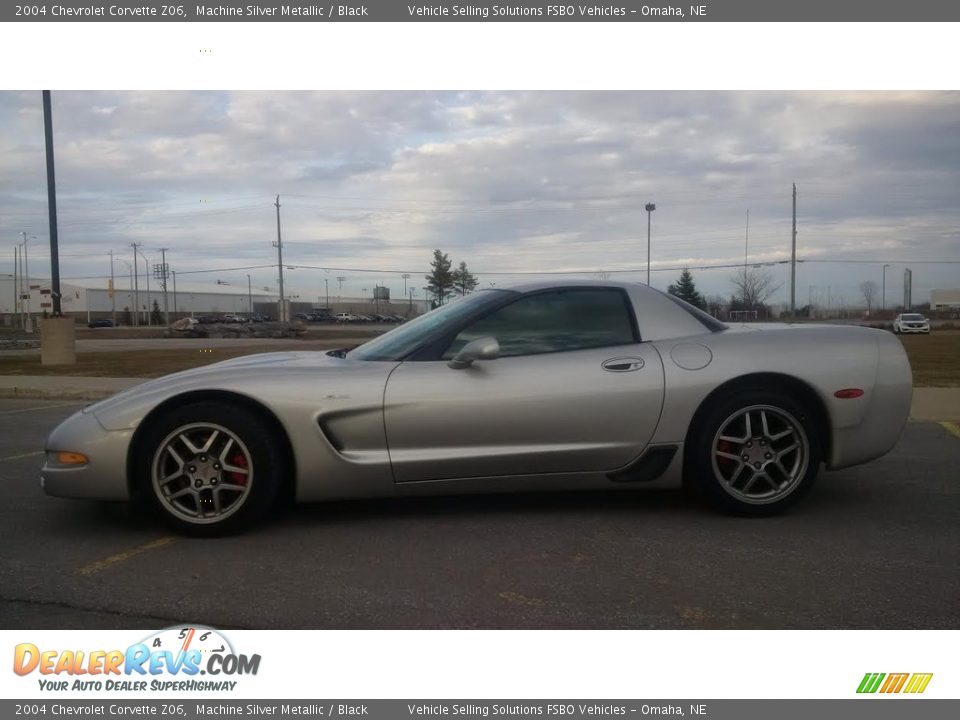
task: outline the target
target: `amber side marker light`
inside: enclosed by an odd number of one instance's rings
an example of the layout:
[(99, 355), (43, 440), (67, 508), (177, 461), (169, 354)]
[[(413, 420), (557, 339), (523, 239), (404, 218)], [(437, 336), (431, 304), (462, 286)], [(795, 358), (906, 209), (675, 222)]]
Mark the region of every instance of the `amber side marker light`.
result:
[(856, 388), (840, 389), (834, 393), (834, 397), (841, 399), (851, 399), (861, 397), (864, 393), (863, 389)]
[(88, 463), (88, 458), (84, 454), (73, 452), (56, 452), (54, 455), (56, 463), (60, 465), (82, 465)]

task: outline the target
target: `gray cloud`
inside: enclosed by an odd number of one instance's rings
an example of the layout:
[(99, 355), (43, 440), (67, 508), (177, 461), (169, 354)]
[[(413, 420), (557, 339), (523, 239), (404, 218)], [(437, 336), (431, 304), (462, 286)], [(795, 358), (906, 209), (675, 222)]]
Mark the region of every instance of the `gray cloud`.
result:
[[(431, 249), (438, 246), (501, 285), (507, 278), (492, 271), (613, 270), (644, 267), (646, 242), (645, 202), (654, 201), (654, 268), (739, 262), (743, 259), (746, 212), (750, 210), (750, 255), (758, 261), (780, 261), (789, 254), (791, 182), (799, 184), (800, 256), (812, 259), (892, 259), (913, 261), (917, 296), (936, 286), (960, 286), (960, 265), (920, 265), (919, 260), (960, 259), (960, 93), (751, 93), (711, 92), (70, 92), (54, 93), (57, 169), (64, 276), (104, 275), (108, 249), (129, 254), (129, 242), (143, 242), (149, 253), (166, 246), (177, 270), (271, 263), (276, 230), (273, 197), (280, 192), (288, 263), (425, 272)], [(9, 272), (19, 231), (39, 236), (30, 246), (41, 269), (47, 230), (40, 93), (0, 92), (0, 240), (0, 272)], [(878, 265), (803, 264), (798, 285), (832, 288), (855, 302), (858, 282), (879, 275)], [(698, 270), (695, 276), (707, 292), (729, 292), (729, 270)], [(353, 273), (347, 284), (366, 288), (376, 279), (400, 286), (399, 276)], [(301, 271), (289, 281), (312, 290), (324, 278), (313, 271)], [(257, 271), (257, 285), (271, 284), (275, 270)], [(676, 278), (673, 271), (654, 274), (661, 288)]]

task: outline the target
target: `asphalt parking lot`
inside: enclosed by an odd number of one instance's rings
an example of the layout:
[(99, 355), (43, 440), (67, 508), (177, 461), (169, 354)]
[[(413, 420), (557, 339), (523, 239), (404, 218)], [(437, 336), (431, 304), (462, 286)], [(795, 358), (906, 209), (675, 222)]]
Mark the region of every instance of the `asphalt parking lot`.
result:
[(243, 536), (201, 541), (172, 535), (160, 524), (133, 514), (127, 506), (48, 498), (39, 489), (40, 450), (47, 432), (81, 404), (0, 399), (0, 628), (155, 628), (186, 621), (237, 628), (955, 628), (960, 624), (960, 438), (938, 423), (910, 423), (894, 453), (869, 465), (822, 475), (810, 496), (792, 514), (772, 519), (747, 520), (717, 515), (671, 491), (412, 499), (309, 505), (290, 509), (271, 524)]

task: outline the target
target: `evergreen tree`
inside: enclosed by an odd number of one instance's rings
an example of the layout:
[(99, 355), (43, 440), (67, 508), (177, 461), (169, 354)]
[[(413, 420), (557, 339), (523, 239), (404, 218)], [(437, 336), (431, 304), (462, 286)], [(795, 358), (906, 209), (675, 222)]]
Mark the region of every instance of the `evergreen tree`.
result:
[(459, 295), (463, 296), (476, 289), (479, 282), (475, 276), (468, 271), (466, 262), (461, 261), (458, 268), (452, 272), (452, 277), (454, 289)]
[(431, 271), (425, 278), (427, 282), (426, 289), (435, 296), (438, 305), (442, 305), (445, 298), (454, 287), (454, 278), (451, 269), (452, 263), (447, 254), (435, 249), (431, 265)]
[(706, 303), (703, 297), (696, 289), (692, 274), (687, 268), (684, 268), (676, 285), (672, 283), (668, 288), (668, 293), (677, 297), (689, 303), (702, 310), (706, 308)]
[(132, 314), (129, 307), (125, 306), (122, 313), (121, 320), (122, 324), (128, 326), (132, 326)]
[(153, 301), (153, 306), (151, 312), (151, 323), (155, 325), (159, 325), (163, 324), (163, 316), (159, 307), (158, 302), (155, 298)]

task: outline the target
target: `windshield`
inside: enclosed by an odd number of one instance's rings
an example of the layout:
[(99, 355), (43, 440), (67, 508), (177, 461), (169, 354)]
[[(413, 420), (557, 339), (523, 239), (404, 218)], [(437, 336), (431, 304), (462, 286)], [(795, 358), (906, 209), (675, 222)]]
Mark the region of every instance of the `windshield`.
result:
[(902, 314), (902, 319), (910, 321), (918, 321), (924, 319), (922, 315), (918, 314)]
[(456, 325), (464, 318), (500, 302), (509, 291), (501, 290), (482, 290), (437, 308), (370, 341), (349, 352), (349, 359), (375, 361), (400, 360), (419, 347), (427, 340), (442, 334)]

